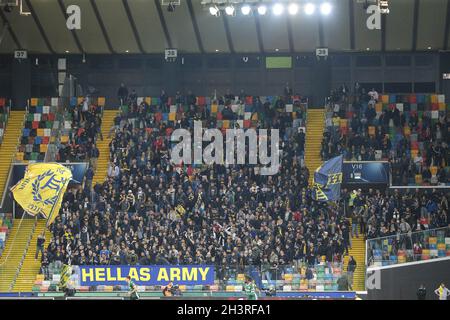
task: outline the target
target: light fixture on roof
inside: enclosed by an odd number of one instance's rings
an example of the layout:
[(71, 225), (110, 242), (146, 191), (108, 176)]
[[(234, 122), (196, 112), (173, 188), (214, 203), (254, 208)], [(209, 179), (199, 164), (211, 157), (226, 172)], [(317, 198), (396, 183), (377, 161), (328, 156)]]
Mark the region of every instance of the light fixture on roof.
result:
[(129, 50), (124, 51), (127, 53), (129, 53)]
[(274, 50), (277, 52), (280, 50), (277, 48)]
[(229, 5), (225, 7), (225, 13), (230, 16), (234, 15), (235, 11), (235, 9), (233, 5)]
[(325, 2), (320, 5), (320, 10), (322, 15), (329, 15), (331, 13), (332, 9), (332, 7), (330, 3), (329, 2)]
[(65, 50), (65, 53), (69, 53), (69, 50)]
[(264, 5), (260, 5), (257, 10), (259, 15), (265, 15), (267, 12), (267, 7)]
[(220, 12), (219, 8), (215, 5), (214, 6), (210, 6), (209, 9), (210, 14), (217, 17), (220, 16)]
[(241, 11), (243, 15), (249, 15), (251, 11), (251, 7), (249, 5), (245, 5), (241, 7)]
[(370, 48), (366, 48), (366, 51), (370, 51)]
[(276, 15), (280, 15), (282, 14), (284, 10), (284, 6), (282, 4), (278, 3), (277, 3), (273, 5), (272, 10), (275, 16)]
[(433, 48), (430, 46), (429, 45), (428, 50), (431, 50)]
[(291, 3), (288, 7), (288, 11), (290, 15), (296, 15), (298, 13), (298, 9), (299, 9), (297, 4), (295, 3)]
[(307, 3), (304, 7), (304, 12), (308, 15), (310, 15), (314, 14), (314, 13), (316, 9), (315, 5), (312, 3)]
[(215, 52), (219, 52), (219, 49), (215, 49)]

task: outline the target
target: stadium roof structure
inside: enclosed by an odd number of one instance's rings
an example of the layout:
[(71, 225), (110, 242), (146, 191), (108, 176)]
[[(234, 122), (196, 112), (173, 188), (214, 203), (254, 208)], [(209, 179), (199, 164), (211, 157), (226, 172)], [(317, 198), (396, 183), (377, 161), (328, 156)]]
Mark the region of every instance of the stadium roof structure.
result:
[[(162, 53), (167, 48), (176, 48), (183, 53), (292, 53), (312, 52), (318, 47), (327, 47), (332, 51), (344, 52), (353, 51), (407, 51), (448, 50), (450, 43), (450, 0), (390, 0), (390, 14), (382, 16), (381, 30), (370, 30), (365, 26), (368, 15), (364, 8), (364, 0), (334, 0), (332, 14), (325, 16), (304, 14), (302, 10), (296, 15), (285, 14), (277, 16), (268, 14), (263, 16), (257, 14), (229, 16), (223, 14), (218, 17), (212, 16), (199, 0), (181, 0), (181, 5), (170, 11), (157, 0), (23, 0), (24, 8), (30, 15), (21, 15), (15, 7), (10, 13), (0, 7), (0, 22), (9, 27), (0, 46), (0, 53), (10, 53), (16, 49), (25, 49), (32, 53), (85, 53), (90, 54), (133, 53)], [(76, 4), (81, 8), (81, 30), (69, 30), (66, 26), (66, 7)]]

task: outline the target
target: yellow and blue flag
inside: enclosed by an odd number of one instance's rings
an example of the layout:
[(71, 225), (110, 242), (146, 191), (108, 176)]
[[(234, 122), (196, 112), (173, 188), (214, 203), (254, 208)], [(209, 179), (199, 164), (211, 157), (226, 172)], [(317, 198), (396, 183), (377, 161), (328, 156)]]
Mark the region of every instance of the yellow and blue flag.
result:
[(62, 268), (60, 273), (61, 275), (59, 285), (58, 285), (60, 289), (62, 289), (66, 288), (72, 271), (72, 267), (69, 265), (64, 264)]
[(16, 185), (11, 188), (14, 198), (26, 212), (33, 216), (41, 214), (48, 219), (47, 225), (50, 225), (55, 219), (59, 212), (61, 205), (63, 196), (72, 177), (72, 171), (60, 164), (54, 163), (38, 163), (34, 164), (29, 164), (25, 173), (24, 178), (19, 181)]
[(327, 161), (322, 165), (314, 171), (313, 184), (313, 190), (312, 195), (314, 200), (319, 201), (336, 201), (340, 199), (340, 192), (342, 181), (342, 171), (343, 157), (342, 155), (331, 159)]

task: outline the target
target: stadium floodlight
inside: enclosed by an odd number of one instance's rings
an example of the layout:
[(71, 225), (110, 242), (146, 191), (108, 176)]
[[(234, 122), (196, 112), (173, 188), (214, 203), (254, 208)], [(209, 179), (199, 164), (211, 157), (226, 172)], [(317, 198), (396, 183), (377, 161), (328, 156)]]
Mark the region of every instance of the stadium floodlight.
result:
[(307, 15), (311, 15), (314, 14), (316, 8), (314, 4), (312, 3), (307, 3), (304, 8), (304, 10)]
[(320, 5), (320, 10), (322, 15), (329, 15), (331, 13), (332, 9), (331, 4), (329, 2), (325, 2)]
[(234, 6), (232, 5), (228, 5), (230, 6), (226, 6), (225, 9), (225, 13), (230, 16), (232, 16), (234, 14), (235, 10)]
[(214, 16), (218, 16), (220, 15), (220, 11), (218, 7), (216, 6), (210, 6), (209, 9), (210, 14)]
[(251, 7), (249, 5), (245, 5), (241, 7), (241, 11), (243, 15), (249, 15), (251, 11)]
[(277, 3), (275, 4), (274, 5), (272, 9), (275, 16), (276, 15), (280, 15), (282, 14), (284, 10), (284, 6), (282, 4), (278, 3)]
[(291, 3), (288, 8), (288, 11), (290, 15), (296, 15), (298, 12), (298, 5), (295, 3)]
[(264, 5), (260, 5), (257, 10), (259, 15), (265, 15), (267, 11), (267, 7)]

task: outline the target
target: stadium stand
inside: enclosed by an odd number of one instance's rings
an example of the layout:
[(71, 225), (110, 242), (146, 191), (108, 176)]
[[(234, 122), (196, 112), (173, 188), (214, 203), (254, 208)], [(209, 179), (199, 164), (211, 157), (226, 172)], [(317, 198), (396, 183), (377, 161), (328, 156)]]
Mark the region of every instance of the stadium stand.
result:
[(18, 151), (16, 154), (16, 160), (23, 162), (40, 162), (44, 161), (45, 155), (47, 151), (49, 143), (51, 143), (52, 132), (53, 128), (58, 128), (60, 120), (56, 121), (58, 112), (56, 106), (50, 106), (50, 102), (45, 99), (32, 98), (26, 117)]
[(422, 261), (436, 258), (440, 258), (450, 256), (450, 227), (446, 227), (424, 231), (418, 231), (410, 233), (404, 233), (399, 236), (391, 236), (375, 239), (369, 242), (369, 259), (368, 264), (375, 266), (382, 266), (415, 261)]
[[(338, 205), (312, 202), (309, 186), (308, 148), (305, 150), (305, 137), (300, 134), (300, 128), (306, 132), (311, 118), (300, 97), (220, 97), (216, 100), (207, 97), (143, 97), (122, 106), (119, 112), (112, 110), (110, 118), (101, 124), (101, 108), (92, 102), (87, 113), (82, 114), (83, 98), (62, 119), (66, 132), (60, 138), (58, 161), (89, 161), (102, 132), (101, 139), (114, 132), (112, 140), (107, 140), (110, 163), (103, 183), (87, 183), (65, 194), (60, 214), (47, 237), (48, 248), (37, 263), (33, 258), (37, 249), (29, 250), (24, 261), (24, 267), (14, 283), (14, 289), (44, 292), (57, 290), (62, 264), (98, 265), (98, 264), (214, 264), (217, 266), (217, 277), (214, 286), (180, 286), (182, 290), (241, 291), (244, 274), (252, 274), (252, 264), (263, 280), (262, 287), (272, 286), (281, 291), (291, 290), (336, 291), (339, 277), (347, 271), (348, 254), (355, 255), (355, 250), (364, 252), (364, 239), (392, 236), (372, 251), (369, 258), (376, 265), (411, 261), (411, 249), (405, 241), (398, 242), (393, 238), (411, 231), (446, 227), (449, 224), (447, 192), (408, 191), (342, 191), (343, 200)], [(284, 143), (281, 171), (277, 177), (263, 178), (252, 174), (252, 168), (169, 164), (170, 133), (177, 127), (193, 128), (193, 120), (201, 120), (210, 127), (279, 128)], [(441, 235), (421, 242), (422, 258), (448, 255), (448, 240)], [(48, 126), (49, 117), (42, 117), (50, 110), (39, 108), (39, 99), (26, 117), (26, 126)], [(125, 287), (99, 286), (95, 288), (78, 287), (78, 291), (110, 291), (125, 290)], [(330, 124), (331, 109), (326, 114), (318, 113), (318, 121), (324, 117), (328, 133), (338, 129)], [(355, 281), (364, 281), (364, 259), (358, 254), (359, 275), (355, 274)], [(352, 134), (331, 116), (331, 124), (339, 123), (339, 133)], [(31, 229), (23, 233), (23, 240), (15, 239), (16, 243), (24, 242)], [(9, 259), (11, 271), (19, 260)], [(140, 289), (152, 292), (161, 288), (145, 287)], [(356, 159), (362, 152), (352, 153), (349, 159)], [(321, 152), (325, 160), (334, 153)], [(345, 111), (345, 119), (354, 117), (351, 112)], [(343, 115), (342, 107), (340, 106), (335, 115)], [(318, 152), (320, 149), (310, 149), (310, 155)], [(389, 159), (391, 149), (383, 153)]]
[(380, 95), (378, 100), (373, 99), (367, 94), (355, 95), (348, 97), (344, 100), (334, 94), (330, 99), (326, 120), (326, 129), (322, 143), (322, 156), (324, 160), (343, 152), (347, 160), (363, 161), (368, 160), (390, 160), (392, 165), (392, 185), (432, 185), (449, 183), (448, 141), (448, 132), (445, 128), (449, 127), (450, 117), (448, 112), (450, 105), (445, 105), (445, 95), (427, 94), (414, 94), (404, 95), (398, 94)]
[[(161, 99), (143, 98), (138, 105), (125, 106), (117, 120), (117, 132), (111, 144), (111, 160), (118, 168), (120, 177), (114, 177), (114, 170), (108, 171), (110, 176), (104, 184), (94, 186), (94, 202), (89, 202), (87, 190), (75, 190), (64, 199), (62, 219), (55, 223), (53, 231), (54, 237), (48, 249), (46, 259), (50, 261), (68, 262), (67, 243), (74, 248), (70, 256), (73, 264), (114, 263), (113, 258), (117, 263), (158, 262), (186, 263), (199, 262), (240, 264), (244, 265), (264, 261), (281, 265), (308, 257), (310, 265), (314, 265), (323, 259), (340, 261), (344, 248), (344, 237), (338, 234), (338, 228), (346, 222), (338, 220), (334, 211), (331, 221), (333, 233), (339, 239), (335, 242), (326, 232), (328, 220), (325, 211), (313, 207), (312, 212), (320, 212), (320, 217), (312, 217), (305, 205), (307, 200), (306, 189), (308, 175), (307, 168), (299, 168), (304, 156), (295, 153), (298, 136), (291, 126), (295, 122), (297, 128), (303, 125), (305, 112), (300, 104), (286, 105), (282, 99), (245, 97), (247, 105), (215, 104), (202, 97), (185, 97), (196, 103), (189, 107), (180, 103), (178, 108), (162, 105), (149, 105), (145, 102), (160, 103)], [(169, 165), (166, 155), (172, 125), (177, 117), (188, 127), (192, 127), (193, 119), (208, 121), (223, 129), (236, 125), (253, 126), (264, 124), (282, 129), (284, 142), (289, 145), (282, 168), (293, 179), (268, 181), (259, 189), (249, 170), (235, 167), (230, 173), (218, 166), (217, 173), (205, 168), (187, 166), (183, 168)], [(237, 242), (249, 241), (244, 238), (249, 231), (255, 234), (261, 233), (265, 241), (277, 243), (281, 252), (269, 247), (263, 256), (261, 244), (253, 243), (260, 255), (254, 257), (248, 253), (240, 257), (236, 249), (232, 250)], [(303, 222), (307, 239), (294, 253), (292, 240), (266, 238), (265, 228), (295, 237), (293, 226)], [(150, 234), (162, 229), (167, 222), (173, 225), (167, 236), (176, 247), (162, 247), (158, 250), (150, 250), (160, 241)], [(251, 113), (252, 102), (266, 101), (266, 111)], [(194, 237), (200, 237), (203, 249), (193, 252)], [(207, 240), (224, 246), (227, 250), (207, 248)], [(321, 246), (321, 254), (314, 253), (319, 243), (312, 234), (325, 238)], [(269, 191), (283, 188), (293, 193), (284, 192), (278, 199)], [(230, 227), (240, 234), (236, 239), (229, 239)], [(246, 219), (256, 226), (236, 224), (236, 220)], [(96, 213), (88, 217), (85, 210), (79, 210), (79, 206), (92, 209)], [(282, 227), (285, 214), (296, 219)], [(207, 224), (213, 226), (209, 232), (199, 229)], [(318, 230), (314, 230), (320, 219), (326, 220)], [(275, 205), (281, 212), (270, 209), (269, 203)], [(256, 209), (257, 215), (248, 211), (253, 205)], [(102, 226), (98, 232), (91, 229), (96, 225)], [(181, 231), (185, 236), (175, 242)], [(109, 252), (107, 256), (101, 255), (99, 250)], [(304, 184), (302, 189), (292, 187)], [(88, 233), (90, 244), (85, 243)], [(229, 182), (231, 186), (230, 190), (225, 189)], [(121, 229), (116, 232), (114, 224)], [(129, 238), (131, 229), (134, 238)], [(248, 177), (241, 174), (248, 171)], [(271, 111), (275, 117), (267, 115)], [(137, 178), (146, 175), (145, 179)], [(300, 232), (299, 239), (304, 237)]]

